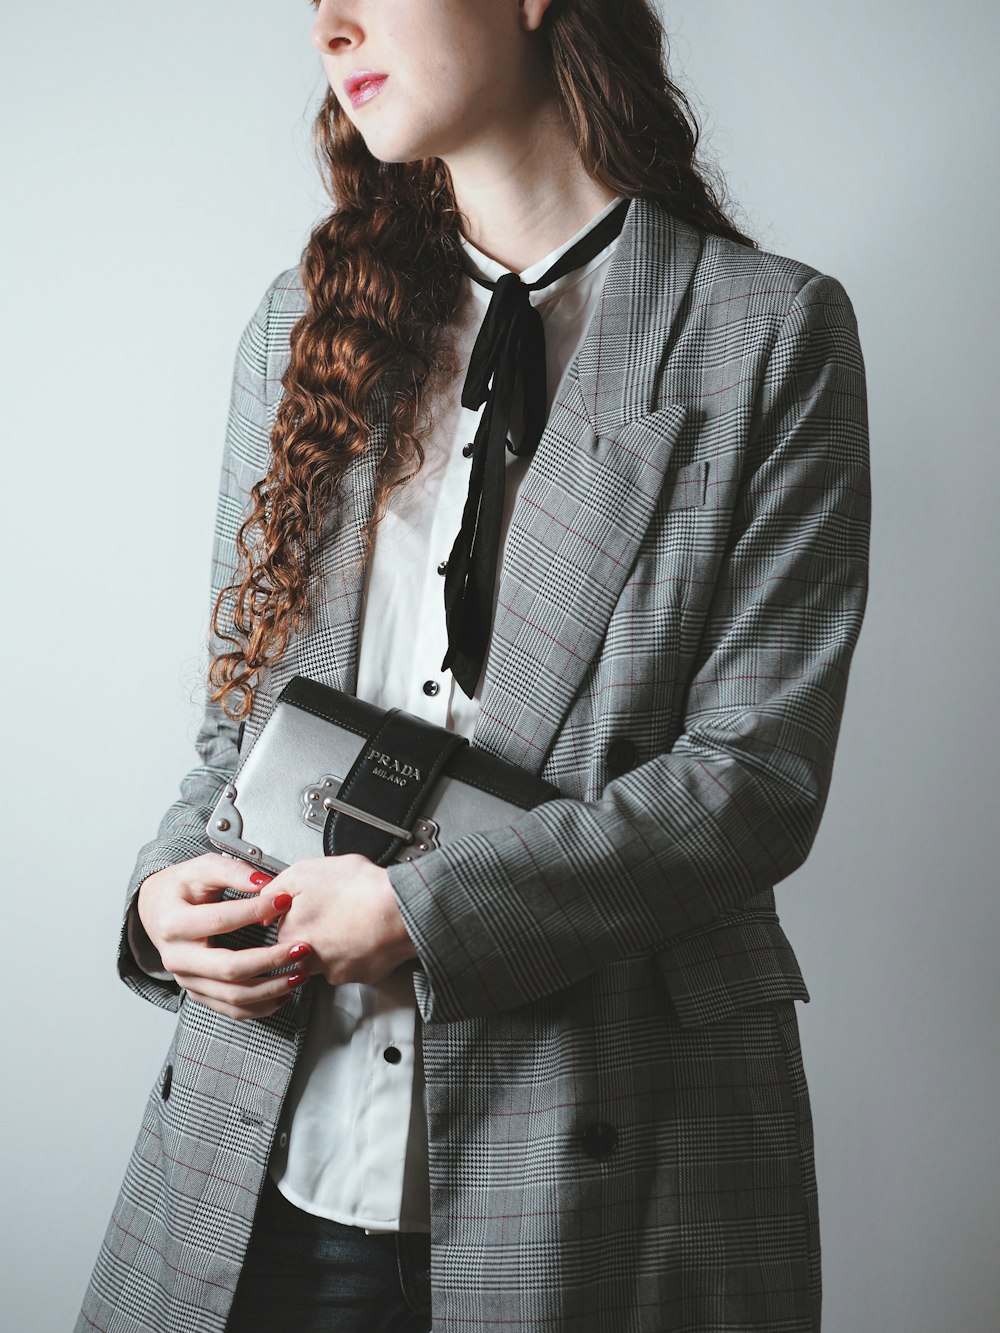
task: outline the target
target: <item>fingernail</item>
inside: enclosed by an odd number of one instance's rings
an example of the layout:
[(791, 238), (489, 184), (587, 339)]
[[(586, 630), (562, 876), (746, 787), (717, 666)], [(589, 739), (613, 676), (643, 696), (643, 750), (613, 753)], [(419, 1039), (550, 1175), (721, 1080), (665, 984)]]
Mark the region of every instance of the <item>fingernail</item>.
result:
[(270, 883), (273, 877), (261, 871), (256, 871), (250, 877), (250, 883), (256, 887), (263, 887)]
[(291, 962), (296, 962), (312, 954), (313, 950), (309, 944), (305, 943), (295, 944), (289, 951), (287, 959)]
[(280, 915), (288, 911), (292, 904), (293, 899), (291, 895), (287, 893), (281, 893), (275, 896), (273, 903), (274, 910)]
[(289, 989), (295, 988), (303, 984), (307, 978), (307, 974), (300, 972), (295, 972), (290, 974), (286, 978), (286, 983)]

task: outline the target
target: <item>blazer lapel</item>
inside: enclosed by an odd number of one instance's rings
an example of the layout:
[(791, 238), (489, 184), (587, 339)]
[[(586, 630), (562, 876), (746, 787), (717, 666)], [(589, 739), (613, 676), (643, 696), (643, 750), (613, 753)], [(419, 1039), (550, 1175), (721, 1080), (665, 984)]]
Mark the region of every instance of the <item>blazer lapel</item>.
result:
[(600, 643), (647, 526), (687, 409), (678, 403), (657, 404), (658, 381), (671, 330), (700, 254), (701, 235), (649, 201), (634, 198), (608, 272), (601, 300), (579, 353), (569, 371), (519, 495), (510, 526), (498, 591), (498, 602), (475, 743), (530, 770), (539, 772)]

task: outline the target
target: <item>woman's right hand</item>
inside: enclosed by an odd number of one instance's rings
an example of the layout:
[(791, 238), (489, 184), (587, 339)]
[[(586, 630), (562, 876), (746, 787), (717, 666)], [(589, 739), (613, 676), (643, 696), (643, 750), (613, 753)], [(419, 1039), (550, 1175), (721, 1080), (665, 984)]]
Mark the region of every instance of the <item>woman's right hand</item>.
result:
[[(157, 871), (141, 883), (136, 906), (143, 926), (167, 969), (192, 999), (233, 1019), (262, 1018), (274, 1013), (288, 999), (289, 991), (307, 978), (301, 968), (274, 978), (266, 975), (269, 971), (302, 961), (311, 950), (307, 944), (283, 944), (234, 950), (212, 945), (212, 938), (253, 924), (270, 925), (287, 910), (292, 901), (289, 895), (264, 893), (272, 877), (230, 857), (209, 853)], [(226, 888), (256, 895), (252, 898), (220, 901)]]

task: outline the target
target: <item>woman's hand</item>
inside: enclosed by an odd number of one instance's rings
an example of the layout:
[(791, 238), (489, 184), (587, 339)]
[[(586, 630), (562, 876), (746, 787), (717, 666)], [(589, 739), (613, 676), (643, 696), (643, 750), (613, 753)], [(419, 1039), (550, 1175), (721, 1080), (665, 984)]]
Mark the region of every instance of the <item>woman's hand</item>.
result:
[(290, 894), (293, 900), (279, 927), (279, 940), (287, 947), (298, 941), (311, 946), (311, 953), (300, 960), (303, 970), (322, 974), (331, 985), (353, 982), (378, 983), (406, 961), (418, 957), (399, 912), (386, 870), (356, 854), (297, 861), (273, 880), (272, 890)]
[[(194, 1000), (233, 1019), (260, 1018), (272, 1014), (288, 999), (289, 991), (307, 978), (300, 966), (293, 972), (273, 978), (265, 974), (308, 955), (308, 948), (290, 949), (290, 944), (301, 943), (301, 936), (267, 947), (234, 950), (211, 945), (210, 938), (254, 924), (269, 925), (292, 904), (288, 894), (274, 891), (271, 877), (236, 860), (212, 852), (151, 874), (141, 885), (136, 906), (144, 929), (160, 954), (164, 967)], [(257, 895), (253, 898), (219, 901), (227, 888)]]

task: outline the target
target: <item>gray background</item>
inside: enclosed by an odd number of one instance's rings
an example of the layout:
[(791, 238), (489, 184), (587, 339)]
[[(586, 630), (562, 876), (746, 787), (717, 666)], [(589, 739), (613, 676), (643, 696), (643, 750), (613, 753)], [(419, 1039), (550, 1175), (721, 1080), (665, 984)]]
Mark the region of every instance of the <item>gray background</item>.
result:
[[(323, 198), (310, 158), (309, 125), (322, 80), (308, 43), (309, 9), (265, 0), (170, 6), (84, 0), (71, 6), (5, 6), (2, 161), (4, 528), (3, 809), (8, 925), (4, 1050), (3, 1328), (51, 1333), (71, 1326), (173, 1020), (128, 995), (112, 973), (121, 896), (132, 861), (190, 763), (200, 676), (212, 508), (235, 340), (270, 278), (295, 261)], [(995, 512), (998, 492), (996, 194), (998, 6), (962, 0), (946, 8), (929, 0), (667, 0), (676, 72), (706, 115), (706, 140), (758, 240), (841, 278), (858, 311), (870, 382), (874, 480), (873, 584), (826, 818), (808, 864), (779, 888), (779, 906), (813, 994), (800, 1016), (817, 1131), (828, 1333), (985, 1333), (1000, 1326), (995, 1250), (1000, 1224), (995, 1142), (997, 1087), (997, 653)]]

